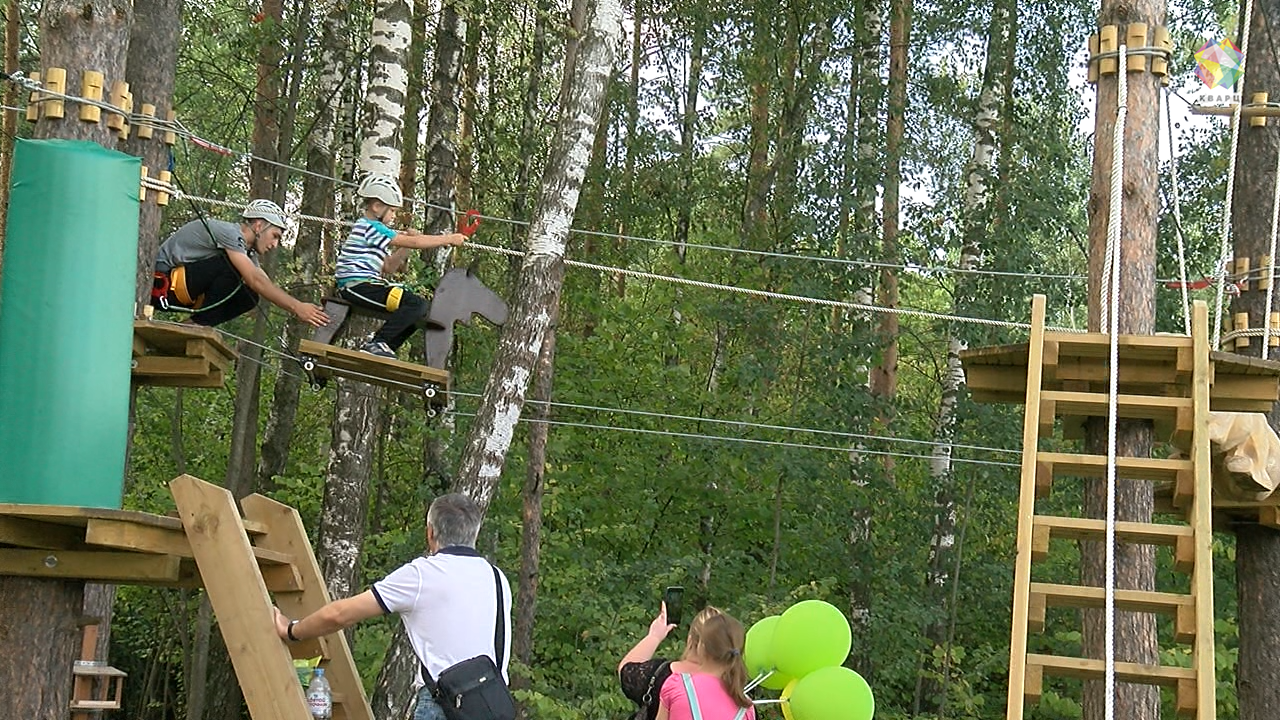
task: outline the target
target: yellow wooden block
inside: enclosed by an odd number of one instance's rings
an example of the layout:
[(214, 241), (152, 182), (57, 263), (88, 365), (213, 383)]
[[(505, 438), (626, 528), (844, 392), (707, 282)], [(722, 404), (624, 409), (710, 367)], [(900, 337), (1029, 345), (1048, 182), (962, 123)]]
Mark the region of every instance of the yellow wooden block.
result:
[[(1249, 318), (1248, 313), (1236, 313), (1234, 316), (1234, 324), (1235, 330), (1245, 330), (1249, 329)], [(1250, 338), (1246, 336), (1240, 336), (1235, 339), (1235, 345), (1237, 349), (1246, 348), (1250, 345)]]
[[(1258, 105), (1265, 105), (1268, 101), (1268, 92), (1254, 92), (1251, 97), (1251, 104)], [(1249, 123), (1250, 127), (1265, 127), (1267, 123), (1267, 117), (1260, 115), (1253, 115), (1249, 117)]]
[(1175, 613), (1175, 623), (1174, 638), (1176, 643), (1189, 644), (1194, 643), (1197, 633), (1196, 624), (1196, 615), (1194, 606), (1188, 605), (1178, 607)]
[(1089, 36), (1088, 41), (1088, 56), (1087, 81), (1090, 83), (1096, 83), (1098, 79), (1098, 60), (1095, 58), (1099, 51), (1099, 36), (1095, 33)]
[(1195, 546), (1193, 537), (1179, 537), (1175, 544), (1174, 556), (1175, 564), (1175, 571), (1184, 574), (1189, 574), (1194, 570), (1195, 562)]
[[(1163, 54), (1159, 54), (1152, 57), (1151, 62), (1151, 72), (1156, 75), (1162, 77), (1162, 83), (1167, 83), (1168, 77), (1168, 56)], [(1171, 52), (1172, 44), (1168, 28), (1164, 26), (1158, 26), (1155, 30), (1155, 39), (1154, 46), (1159, 49), (1166, 52)]]
[[(1112, 24), (1100, 29), (1099, 38), (1099, 53), (1116, 53), (1118, 49), (1118, 28)], [(1110, 57), (1099, 60), (1099, 75), (1115, 74), (1118, 69), (1118, 57)]]
[[(87, 70), (82, 73), (81, 84), (81, 96), (89, 100), (102, 101), (103, 95), (104, 75), (100, 72)], [(86, 102), (80, 105), (79, 116), (81, 121), (96, 123), (100, 121), (101, 115), (101, 109)]]
[[(169, 203), (170, 195), (168, 192), (162, 191), (157, 191), (156, 205), (165, 206)], [(171, 172), (167, 170), (161, 170), (158, 178), (161, 183), (168, 185), (171, 183)]]
[(1028, 704), (1036, 704), (1040, 701), (1043, 691), (1043, 667), (1038, 664), (1032, 664), (1028, 663), (1025, 670), (1024, 681), (1023, 696)]
[(147, 188), (145, 183), (148, 178), (149, 171), (147, 165), (142, 165), (140, 177), (141, 178), (140, 187), (140, 194), (139, 198), (140, 202), (144, 202), (146, 200)]
[[(39, 119), (40, 109), (39, 101), (41, 96), (38, 91), (32, 91), (29, 98), (26, 114), (26, 120), (33, 123)], [(39, 83), (41, 79), (41, 72), (33, 72), (30, 76), (33, 82)]]
[(1127, 50), (1131, 52), (1127, 57), (1127, 72), (1144, 72), (1147, 67), (1147, 56), (1132, 52), (1147, 47), (1147, 32), (1148, 28), (1145, 23), (1131, 23), (1127, 28)]
[[(124, 81), (116, 81), (112, 84), (109, 103), (117, 108), (123, 109), (128, 86)], [(112, 111), (108, 114), (107, 125), (109, 128), (118, 132), (124, 127), (125, 119), (121, 113)]]
[(1195, 717), (1198, 709), (1197, 692), (1197, 682), (1192, 679), (1181, 679), (1177, 681), (1176, 692), (1175, 711), (1177, 715), (1185, 717)]
[(140, 139), (152, 139), (154, 135), (154, 129), (150, 122), (155, 118), (156, 108), (154, 104), (146, 103), (142, 103), (139, 114), (145, 118), (147, 124), (139, 124), (136, 136)]
[(1249, 290), (1249, 274), (1251, 263), (1249, 256), (1239, 257), (1234, 259), (1234, 271), (1238, 286), (1241, 291)]
[[(176, 143), (176, 133), (171, 130), (165, 132), (163, 140), (164, 143), (171, 146)], [(172, 123), (176, 122), (176, 112), (171, 109), (166, 112), (166, 118), (167, 122)]]
[(125, 112), (123, 124), (119, 131), (119, 138), (123, 140), (129, 137), (131, 126), (129, 119), (133, 110), (133, 94), (127, 89), (129, 85), (125, 84), (126, 89), (123, 98), (123, 103), (122, 107)]
[(1266, 290), (1270, 285), (1273, 278), (1273, 270), (1271, 258), (1264, 254), (1257, 257), (1257, 290)]
[[(48, 68), (43, 86), (52, 92), (65, 94), (66, 72), (65, 68)], [(64, 117), (64, 102), (61, 98), (46, 100), (42, 105), (42, 117), (47, 118), (55, 118), (59, 119)]]

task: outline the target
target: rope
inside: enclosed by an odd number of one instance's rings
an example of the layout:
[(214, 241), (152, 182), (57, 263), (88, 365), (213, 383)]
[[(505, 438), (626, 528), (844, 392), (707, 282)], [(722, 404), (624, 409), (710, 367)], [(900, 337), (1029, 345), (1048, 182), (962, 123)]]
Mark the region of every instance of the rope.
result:
[[(1221, 229), (1221, 246), (1218, 267), (1220, 281), (1216, 293), (1212, 345), (1217, 346), (1221, 333), (1225, 278), (1230, 257), (1231, 217), (1234, 192), (1241, 114), (1244, 102), (1236, 103), (1232, 114), (1227, 182)], [(1244, 77), (1254, 4), (1254, 0), (1246, 0), (1241, 33), (1240, 58), (1240, 83)]]
[(1171, 110), (1168, 100), (1171, 89), (1167, 89), (1162, 97), (1169, 141), (1170, 157), (1172, 214), (1176, 241), (1185, 334), (1190, 336), (1192, 332), (1190, 306), (1185, 257), (1185, 244), (1182, 229), (1182, 219), (1180, 209), (1180, 194), (1176, 139), (1174, 134)]
[(1126, 46), (1119, 45), (1119, 71), (1117, 75), (1117, 111), (1113, 135), (1110, 198), (1106, 254), (1103, 271), (1105, 300), (1102, 307), (1103, 323), (1110, 335), (1109, 356), (1108, 433), (1106, 489), (1105, 554), (1105, 644), (1104, 651), (1105, 673), (1105, 716), (1107, 720), (1114, 720), (1115, 662), (1114, 636), (1115, 632), (1115, 524), (1118, 391), (1118, 351), (1119, 329), (1118, 312), (1121, 230), (1125, 150), (1124, 137), (1126, 128), (1128, 99)]

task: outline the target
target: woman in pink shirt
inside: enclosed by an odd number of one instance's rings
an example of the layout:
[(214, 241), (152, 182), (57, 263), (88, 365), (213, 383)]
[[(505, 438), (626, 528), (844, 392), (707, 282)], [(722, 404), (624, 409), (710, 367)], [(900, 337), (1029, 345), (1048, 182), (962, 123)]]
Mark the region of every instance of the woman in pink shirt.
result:
[(747, 675), (742, 656), (745, 634), (743, 627), (736, 619), (713, 607), (707, 607), (692, 621), (684, 653), (679, 660), (671, 664), (671, 674), (661, 687), (659, 707), (656, 720), (756, 720), (752, 702), (744, 691)]

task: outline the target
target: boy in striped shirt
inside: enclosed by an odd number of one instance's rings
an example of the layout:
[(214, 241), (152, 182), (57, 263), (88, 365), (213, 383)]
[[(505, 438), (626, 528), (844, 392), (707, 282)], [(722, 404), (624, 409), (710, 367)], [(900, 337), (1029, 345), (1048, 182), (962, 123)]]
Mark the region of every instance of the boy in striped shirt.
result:
[(340, 249), (337, 261), (336, 279), (339, 296), (356, 305), (377, 310), (388, 311), (393, 314), (360, 350), (380, 357), (395, 358), (397, 349), (410, 337), (429, 310), (429, 302), (401, 286), (388, 282), (384, 277), (390, 274), (388, 260), (393, 248), (424, 249), (461, 245), (465, 239), (463, 234), (426, 235), (412, 229), (394, 230), (387, 225), (394, 222), (396, 211), (403, 203), (403, 197), (397, 183), (387, 175), (369, 174), (360, 184), (356, 194), (363, 199), (363, 217), (357, 221)]

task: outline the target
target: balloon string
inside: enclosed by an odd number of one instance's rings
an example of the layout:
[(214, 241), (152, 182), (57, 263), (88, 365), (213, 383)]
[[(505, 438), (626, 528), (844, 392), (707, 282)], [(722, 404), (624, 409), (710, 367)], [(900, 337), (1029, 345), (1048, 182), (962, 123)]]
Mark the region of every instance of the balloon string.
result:
[(743, 692), (749, 692), (758, 686), (774, 674), (775, 670), (769, 670), (761, 673), (748, 683)]
[(780, 699), (764, 699), (762, 700), (754, 700), (752, 701), (754, 705), (780, 704), (787, 701)]

